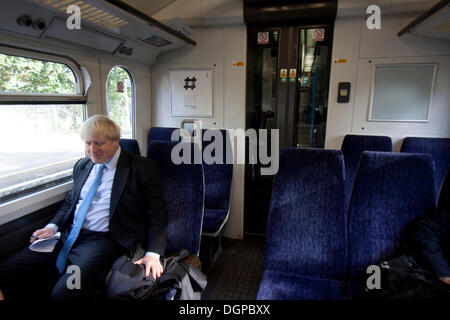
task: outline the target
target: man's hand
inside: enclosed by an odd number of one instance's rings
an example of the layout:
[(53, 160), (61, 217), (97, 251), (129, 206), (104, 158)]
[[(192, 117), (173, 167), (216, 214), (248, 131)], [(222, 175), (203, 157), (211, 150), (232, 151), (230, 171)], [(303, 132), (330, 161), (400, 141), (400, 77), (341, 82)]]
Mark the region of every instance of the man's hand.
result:
[(450, 285), (450, 277), (443, 277), (439, 278), (440, 280), (449, 285)]
[(35, 231), (30, 238), (30, 243), (32, 243), (37, 240), (39, 239), (43, 239), (51, 237), (55, 234), (54, 230), (50, 228), (44, 228)]
[(145, 256), (140, 259), (134, 262), (134, 264), (144, 264), (145, 266), (145, 276), (148, 277), (150, 273), (150, 269), (152, 272), (152, 274), (155, 280), (159, 278), (163, 272), (163, 268), (158, 258), (151, 256)]

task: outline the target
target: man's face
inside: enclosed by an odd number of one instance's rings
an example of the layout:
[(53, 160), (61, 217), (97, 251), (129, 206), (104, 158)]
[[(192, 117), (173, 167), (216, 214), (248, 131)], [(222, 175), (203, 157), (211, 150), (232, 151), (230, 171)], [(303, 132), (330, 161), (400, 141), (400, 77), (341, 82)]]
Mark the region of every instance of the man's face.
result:
[(95, 136), (85, 141), (85, 145), (86, 151), (90, 159), (95, 163), (104, 163), (109, 161), (113, 157), (115, 153), (118, 149), (118, 140), (110, 140), (106, 138), (99, 136)]

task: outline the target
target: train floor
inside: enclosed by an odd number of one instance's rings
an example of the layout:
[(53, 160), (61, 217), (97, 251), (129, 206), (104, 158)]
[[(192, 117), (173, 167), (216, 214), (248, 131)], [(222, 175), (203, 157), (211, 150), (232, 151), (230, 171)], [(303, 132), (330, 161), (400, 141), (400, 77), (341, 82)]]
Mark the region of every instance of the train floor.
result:
[(210, 271), (204, 272), (207, 276), (208, 280), (208, 284), (202, 294), (202, 300), (254, 300), (263, 271), (264, 243), (265, 239), (263, 236), (245, 235), (243, 240), (237, 240), (223, 237), (222, 242), (223, 251)]

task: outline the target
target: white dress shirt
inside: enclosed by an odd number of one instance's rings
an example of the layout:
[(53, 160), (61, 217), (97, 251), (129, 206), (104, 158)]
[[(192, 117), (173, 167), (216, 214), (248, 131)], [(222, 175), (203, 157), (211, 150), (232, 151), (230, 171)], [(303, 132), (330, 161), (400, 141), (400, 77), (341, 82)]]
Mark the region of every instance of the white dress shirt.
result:
[[(109, 226), (110, 204), (113, 183), (117, 165), (121, 150), (120, 145), (119, 148), (108, 162), (105, 162), (105, 169), (104, 169), (100, 184), (86, 215), (82, 228), (87, 230), (99, 232), (109, 232)], [(74, 222), (78, 211), (78, 209), (82, 201), (86, 196), (93, 182), (101, 164), (94, 164), (81, 190), (80, 195), (75, 209)], [(49, 224), (46, 227), (52, 228), (56, 233), (59, 227), (54, 224)], [(159, 254), (147, 251), (145, 255), (155, 256), (154, 257), (159, 258)]]
[[(87, 230), (99, 232), (109, 232), (109, 219), (110, 203), (112, 187), (117, 165), (121, 150), (120, 146), (117, 151), (109, 161), (105, 163), (105, 169), (104, 169), (100, 184), (86, 215), (82, 228)], [(74, 222), (77, 215), (78, 210), (82, 201), (86, 196), (97, 174), (101, 164), (94, 164), (92, 169), (81, 190), (79, 198), (75, 209)]]

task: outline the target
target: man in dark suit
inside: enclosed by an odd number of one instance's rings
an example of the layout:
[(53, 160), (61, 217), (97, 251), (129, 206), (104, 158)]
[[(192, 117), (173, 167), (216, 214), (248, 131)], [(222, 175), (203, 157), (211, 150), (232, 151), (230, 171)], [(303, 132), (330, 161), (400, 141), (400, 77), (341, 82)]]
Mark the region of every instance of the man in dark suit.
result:
[(417, 258), (423, 267), (433, 272), (441, 281), (450, 286), (450, 208), (439, 208), (435, 214), (431, 216), (427, 216), (419, 220), (417, 230), (415, 235)]
[[(37, 297), (35, 291), (51, 284), (51, 299), (66, 299), (89, 298), (104, 279), (113, 262), (124, 253), (132, 256), (136, 249), (145, 249), (145, 255), (134, 263), (142, 264), (146, 277), (151, 273), (157, 279), (163, 271), (159, 257), (164, 254), (166, 245), (167, 215), (163, 198), (157, 166), (153, 160), (129, 154), (119, 146), (120, 130), (116, 124), (106, 117), (97, 115), (87, 119), (80, 134), (85, 143), (88, 158), (81, 159), (74, 166), (72, 191), (68, 194), (61, 208), (44, 228), (35, 231), (31, 237), (30, 242), (53, 236), (57, 231), (61, 231), (61, 239), (51, 253), (34, 252), (27, 247), (4, 260), (0, 265), (0, 287), (3, 291), (6, 299), (26, 296), (29, 292), (33, 298), (42, 298), (41, 294)], [(79, 276), (78, 285), (75, 276)]]
[(418, 261), (423, 267), (432, 272), (444, 283), (447, 285), (447, 289), (450, 293), (450, 167), (449, 167), (442, 183), (439, 195), (439, 199), (436, 212), (432, 215), (426, 216), (420, 219), (416, 224), (417, 228), (414, 237), (413, 247)]

